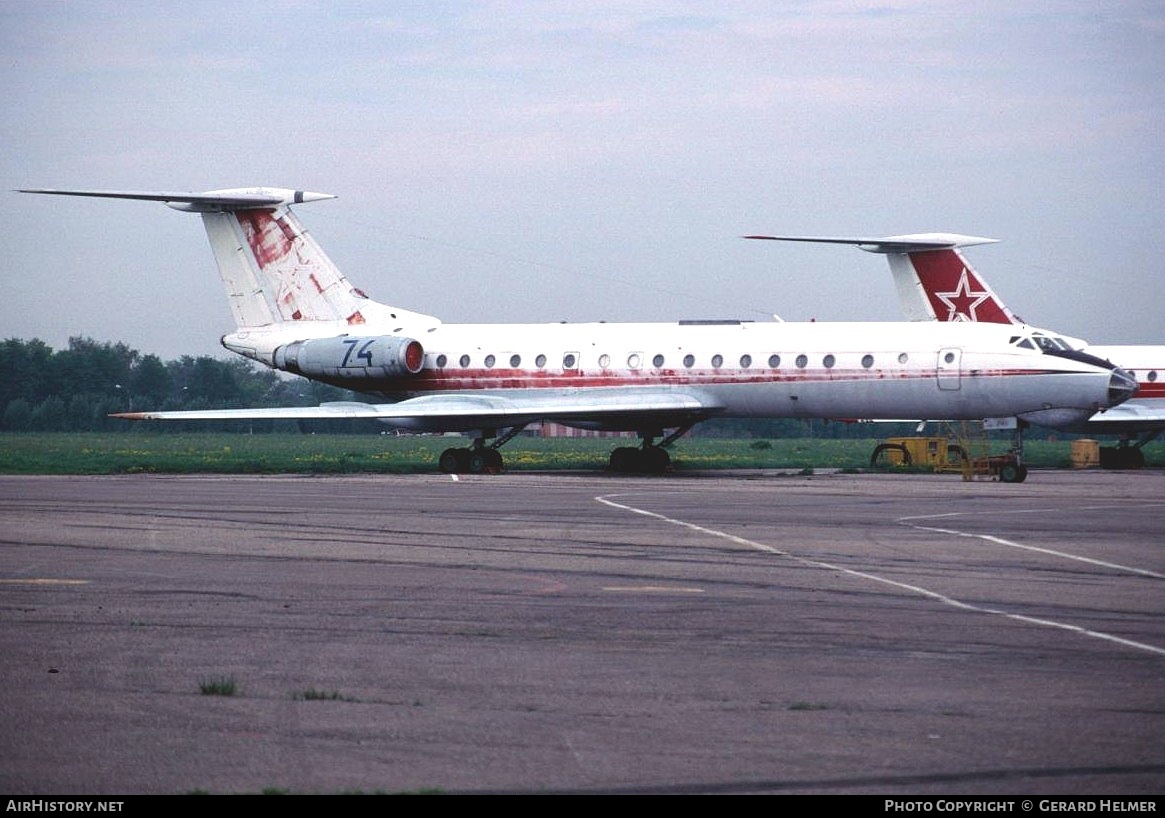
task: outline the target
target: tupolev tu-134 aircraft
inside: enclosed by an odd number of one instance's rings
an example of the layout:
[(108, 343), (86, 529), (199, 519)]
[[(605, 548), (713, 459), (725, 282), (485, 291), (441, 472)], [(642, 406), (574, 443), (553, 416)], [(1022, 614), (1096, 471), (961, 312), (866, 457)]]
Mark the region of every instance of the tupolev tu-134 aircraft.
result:
[(1105, 468), (1141, 468), (1145, 463), (1143, 447), (1165, 433), (1165, 345), (1096, 345), (1031, 328), (1013, 313), (960, 251), (961, 247), (995, 243), (993, 239), (946, 233), (929, 233), (877, 238), (810, 237), (800, 236), (749, 236), (758, 239), (855, 245), (866, 251), (886, 255), (903, 310), (911, 321), (977, 322), (1011, 325), (1027, 339), (1052, 352), (1059, 348), (1071, 348), (1117, 364), (1138, 381), (1136, 394), (1113, 411), (1099, 412), (1086, 419), (1067, 417), (1043, 424), (1063, 431), (1119, 436), (1118, 446), (1100, 448), (1100, 465)]
[(302, 407), (120, 413), (117, 417), (139, 420), (373, 418), (409, 430), (466, 432), (474, 443), (442, 452), (439, 467), (446, 472), (492, 472), (502, 468), (501, 446), (532, 422), (550, 421), (585, 429), (635, 431), (642, 445), (616, 448), (609, 459), (612, 471), (663, 472), (671, 462), (666, 448), (700, 421), (715, 417), (911, 419), (970, 419), (1012, 415), (1033, 420), (1086, 418), (1127, 400), (1137, 385), (1127, 373), (1097, 358), (1067, 350), (1047, 351), (1017, 338), (1015, 327), (968, 323), (678, 321), (674, 323), (447, 324), (434, 317), (373, 301), (349, 282), (293, 214), (290, 205), (335, 198), (328, 194), (273, 188), (244, 188), (191, 193), (37, 189), (22, 192), (159, 201), (202, 217), (238, 328), (221, 339), (225, 348), (270, 367), (384, 399), (390, 402), (344, 402)]

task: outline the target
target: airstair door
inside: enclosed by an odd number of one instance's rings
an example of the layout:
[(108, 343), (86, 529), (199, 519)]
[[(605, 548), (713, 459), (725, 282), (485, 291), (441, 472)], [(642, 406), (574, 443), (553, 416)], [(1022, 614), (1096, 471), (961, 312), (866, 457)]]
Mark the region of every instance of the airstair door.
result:
[(936, 369), (938, 386), (940, 390), (951, 391), (956, 391), (960, 389), (961, 372), (961, 348), (942, 348), (938, 352)]

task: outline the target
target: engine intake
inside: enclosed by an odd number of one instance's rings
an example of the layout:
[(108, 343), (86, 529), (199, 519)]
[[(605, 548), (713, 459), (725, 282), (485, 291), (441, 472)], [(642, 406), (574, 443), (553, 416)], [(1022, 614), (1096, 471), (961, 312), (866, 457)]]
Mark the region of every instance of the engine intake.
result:
[(298, 341), (276, 348), (273, 361), (276, 368), (310, 377), (350, 379), (391, 378), (418, 374), (423, 367), (424, 351), (421, 343), (413, 339), (391, 336), (361, 337), (342, 336), (332, 338)]

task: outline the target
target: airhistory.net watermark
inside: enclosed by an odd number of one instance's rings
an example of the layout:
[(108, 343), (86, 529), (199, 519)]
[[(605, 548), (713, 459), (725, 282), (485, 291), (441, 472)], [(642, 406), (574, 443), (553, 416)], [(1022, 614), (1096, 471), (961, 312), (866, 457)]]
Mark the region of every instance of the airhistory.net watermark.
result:
[(107, 801), (51, 800), (39, 799), (21, 800), (9, 799), (6, 803), (5, 812), (121, 812), (125, 801)]

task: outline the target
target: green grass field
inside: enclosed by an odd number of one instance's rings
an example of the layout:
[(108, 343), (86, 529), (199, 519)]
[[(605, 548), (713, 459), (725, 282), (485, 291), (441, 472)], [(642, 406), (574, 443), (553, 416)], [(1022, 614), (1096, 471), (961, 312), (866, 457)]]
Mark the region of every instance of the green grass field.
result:
[[(376, 435), (257, 435), (202, 433), (179, 434), (165, 433), (0, 433), (0, 474), (248, 473), (411, 473), (436, 471), (438, 455), (446, 447), (468, 445), (465, 438)], [(867, 469), (876, 439), (822, 439), (804, 438), (764, 440), (693, 438), (681, 440), (671, 448), (675, 471), (710, 469)], [(603, 470), (612, 447), (635, 443), (624, 439), (518, 437), (503, 448), (507, 470)], [(1033, 467), (1070, 468), (1070, 442), (1028, 441), (1025, 450), (1026, 462)], [(1145, 447), (1148, 468), (1165, 468), (1165, 444), (1157, 442)], [(991, 453), (1005, 453), (1008, 444), (1000, 439), (991, 443)]]

